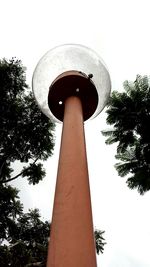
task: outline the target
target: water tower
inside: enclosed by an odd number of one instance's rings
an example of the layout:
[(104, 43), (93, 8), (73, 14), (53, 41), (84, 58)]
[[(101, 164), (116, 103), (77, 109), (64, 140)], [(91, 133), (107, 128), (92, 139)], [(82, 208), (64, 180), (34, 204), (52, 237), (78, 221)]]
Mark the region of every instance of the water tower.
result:
[(54, 202), (52, 220), (50, 242), (48, 252), (47, 267), (96, 267), (96, 257), (90, 193), (84, 129), (84, 121), (94, 118), (100, 113), (106, 104), (110, 93), (110, 77), (105, 65), (98, 55), (92, 50), (84, 46), (72, 44), (67, 44), (55, 48), (46, 53), (38, 63), (33, 75), (33, 89), (35, 97), (39, 106), (45, 115), (57, 122), (62, 122), (62, 133), (56, 185)]

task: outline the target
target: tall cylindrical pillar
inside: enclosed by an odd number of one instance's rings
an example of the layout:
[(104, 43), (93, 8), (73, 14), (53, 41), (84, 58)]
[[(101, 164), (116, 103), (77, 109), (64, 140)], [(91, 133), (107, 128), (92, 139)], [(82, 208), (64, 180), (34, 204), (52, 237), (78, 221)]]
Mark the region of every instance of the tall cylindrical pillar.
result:
[(78, 97), (72, 96), (67, 99), (65, 103), (65, 107), (61, 145), (56, 186), (52, 220), (50, 242), (48, 250), (48, 256), (47, 267), (97, 267), (94, 236), (92, 219), (92, 215), (89, 183), (87, 162), (84, 129), (82, 106), (80, 99)]

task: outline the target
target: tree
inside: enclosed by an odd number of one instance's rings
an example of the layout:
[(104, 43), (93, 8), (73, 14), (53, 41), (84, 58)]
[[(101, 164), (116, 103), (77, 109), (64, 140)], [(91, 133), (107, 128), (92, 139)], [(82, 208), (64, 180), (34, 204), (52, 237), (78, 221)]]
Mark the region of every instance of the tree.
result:
[[(0, 60), (0, 130), (0, 182), (1, 184), (12, 181), (20, 176), (27, 177), (29, 183), (35, 184), (42, 180), (45, 175), (42, 163), (38, 161), (48, 159), (48, 157), (52, 155), (54, 144), (54, 138), (53, 134), (54, 128), (54, 124), (44, 115), (40, 111), (36, 104), (32, 93), (29, 89), (26, 83), (25, 70), (20, 60), (13, 58), (9, 60), (4, 59)], [(17, 174), (13, 175), (12, 164), (17, 160), (21, 165), (21, 171)]]
[(40, 216), (39, 212), (36, 208), (35, 210), (29, 210), (29, 212), (24, 214), (22, 212), (19, 217), (16, 216), (13, 221), (13, 227), (7, 228), (7, 235), (5, 241), (7, 240), (8, 244), (1, 244), (0, 249), (0, 266), (24, 267), (27, 266), (46, 266), (47, 250), (50, 227), (49, 223), (46, 221), (44, 222), (40, 220)]
[(10, 233), (14, 231), (16, 226), (15, 222), (17, 217), (21, 215), (23, 210), (23, 205), (20, 203), (18, 195), (18, 191), (17, 189), (12, 187), (9, 185), (0, 185), (0, 243), (1, 245), (4, 240), (10, 241), (9, 240)]
[[(27, 213), (23, 214), (22, 209), (18, 209), (13, 215), (14, 208), (13, 205), (10, 205), (10, 201), (6, 204), (10, 206), (7, 214), (4, 213), (2, 217), (0, 217), (0, 224), (4, 227), (4, 232), (1, 226), (1, 230), (6, 234), (0, 236), (0, 266), (3, 267), (7, 266), (16, 267), (28, 267), (33, 266), (46, 267), (47, 254), (48, 244), (50, 232), (50, 225), (48, 221), (43, 222), (40, 217), (39, 210), (37, 209), (31, 210)], [(94, 233), (95, 234), (96, 250), (98, 255), (99, 252), (103, 253), (105, 243), (103, 236), (104, 231), (101, 231), (96, 229)], [(9, 187), (9, 191), (13, 192), (13, 196), (18, 197), (14, 191), (15, 189)], [(4, 222), (8, 220), (6, 219), (9, 218), (8, 223)], [(13, 199), (11, 195), (10, 199), (12, 199)], [(5, 243), (2, 242), (5, 240)], [(6, 190), (5, 193), (6, 196)]]
[(108, 104), (107, 111), (107, 124), (114, 126), (108, 130), (102, 131), (102, 134), (107, 137), (106, 144), (112, 144), (117, 142), (117, 150), (116, 159), (120, 161), (115, 165), (119, 175), (123, 177), (129, 174), (131, 175), (127, 177), (127, 184), (130, 189), (136, 188), (140, 194), (144, 194), (146, 191), (150, 190), (150, 81), (148, 77), (144, 76), (137, 75), (135, 82), (124, 81), (124, 86), (125, 92), (121, 93), (114, 91), (111, 96)]

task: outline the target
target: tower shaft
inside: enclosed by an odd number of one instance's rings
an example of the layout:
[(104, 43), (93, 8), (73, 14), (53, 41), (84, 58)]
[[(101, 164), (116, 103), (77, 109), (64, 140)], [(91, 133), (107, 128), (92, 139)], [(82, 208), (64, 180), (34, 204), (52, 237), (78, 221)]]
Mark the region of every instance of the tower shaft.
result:
[(56, 186), (54, 203), (52, 220), (50, 242), (48, 250), (48, 256), (47, 267), (97, 267), (96, 258), (94, 237), (90, 193), (87, 161), (83, 117), (82, 105), (80, 100), (77, 96), (72, 96), (67, 99), (65, 103), (63, 126), (60, 151)]

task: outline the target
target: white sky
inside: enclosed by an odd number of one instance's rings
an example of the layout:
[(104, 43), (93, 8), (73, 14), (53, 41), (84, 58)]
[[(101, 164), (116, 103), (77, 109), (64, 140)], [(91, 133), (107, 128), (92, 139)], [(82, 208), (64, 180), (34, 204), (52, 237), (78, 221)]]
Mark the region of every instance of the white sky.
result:
[[(122, 90), (122, 82), (126, 79), (134, 80), (137, 74), (146, 75), (150, 75), (150, 2), (145, 0), (121, 0), (101, 0), (85, 1), (53, 0), (49, 1), (43, 0), (36, 1), (32, 0), (21, 1), (17, 0), (7, 0), (1, 1), (0, 10), (0, 57), (11, 58), (13, 55), (22, 60), (27, 69), (27, 82), (31, 86), (32, 73), (38, 61), (45, 52), (57, 45), (68, 43), (79, 43), (88, 46), (96, 51), (105, 61), (109, 69), (112, 81), (112, 90)], [(125, 178), (119, 178), (114, 168), (115, 145), (111, 146), (105, 146), (105, 137), (102, 137), (100, 131), (106, 128), (105, 119), (105, 113), (103, 112), (96, 119), (86, 124), (85, 126), (90, 179), (93, 211), (93, 218), (95, 227), (106, 230), (105, 238), (108, 244), (105, 247), (104, 255), (98, 256), (98, 266), (107, 267), (146, 267), (150, 266), (150, 218), (149, 211), (150, 191), (143, 196), (141, 196), (135, 191), (128, 189), (125, 182)], [(22, 201), (24, 201), (25, 209), (35, 207), (39, 208), (44, 219), (50, 219), (51, 217), (59, 150), (59, 146), (61, 133), (61, 124), (56, 127), (56, 143), (54, 156), (48, 160), (45, 164), (47, 171), (47, 175), (43, 182), (36, 186), (29, 186), (21, 179), (14, 183), (18, 187), (22, 190), (20, 193)]]

